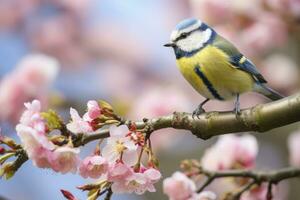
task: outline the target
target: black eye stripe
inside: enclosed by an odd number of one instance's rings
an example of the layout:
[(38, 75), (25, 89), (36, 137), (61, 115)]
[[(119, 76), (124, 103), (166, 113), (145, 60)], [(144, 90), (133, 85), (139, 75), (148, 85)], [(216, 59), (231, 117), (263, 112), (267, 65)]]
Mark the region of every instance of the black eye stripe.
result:
[(184, 39), (193, 33), (200, 30), (202, 32), (207, 30), (208, 28), (208, 26), (204, 24), (203, 24), (198, 28), (189, 32), (185, 32), (180, 35), (180, 36), (176, 38), (174, 42), (176, 42), (182, 39)]
[(183, 33), (178, 37), (176, 38), (175, 42), (180, 41), (178, 40), (184, 39), (189, 36), (192, 32), (188, 32), (190, 33)]

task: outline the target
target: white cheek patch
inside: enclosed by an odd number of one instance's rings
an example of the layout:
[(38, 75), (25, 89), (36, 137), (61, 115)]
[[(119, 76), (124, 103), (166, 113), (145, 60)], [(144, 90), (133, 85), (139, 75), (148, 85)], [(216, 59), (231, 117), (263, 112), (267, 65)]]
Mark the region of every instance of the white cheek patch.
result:
[(202, 32), (200, 31), (196, 31), (194, 32), (186, 38), (178, 41), (177, 44), (180, 49), (187, 52), (191, 52), (200, 48), (203, 47), (206, 42), (210, 39), (212, 34), (212, 30), (210, 29), (208, 29)]

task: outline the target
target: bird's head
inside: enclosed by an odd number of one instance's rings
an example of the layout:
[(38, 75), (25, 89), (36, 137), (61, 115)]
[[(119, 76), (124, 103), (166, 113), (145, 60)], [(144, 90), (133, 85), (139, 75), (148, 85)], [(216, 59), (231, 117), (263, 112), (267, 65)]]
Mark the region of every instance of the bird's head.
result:
[(163, 46), (175, 48), (174, 49), (176, 53), (189, 54), (196, 52), (202, 48), (210, 42), (213, 38), (215, 34), (214, 30), (212, 29), (207, 25), (199, 20), (195, 19), (186, 19), (182, 21), (174, 28), (176, 29), (172, 31), (170, 39), (170, 43), (164, 44), (166, 45)]

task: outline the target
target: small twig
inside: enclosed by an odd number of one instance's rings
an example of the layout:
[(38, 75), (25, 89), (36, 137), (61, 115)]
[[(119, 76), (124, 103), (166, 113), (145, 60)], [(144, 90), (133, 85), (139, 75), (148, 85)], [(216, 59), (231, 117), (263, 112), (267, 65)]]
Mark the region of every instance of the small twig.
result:
[(206, 180), (202, 186), (197, 190), (198, 193), (202, 192), (207, 186), (213, 182), (216, 177), (214, 176), (208, 176)]
[(266, 200), (272, 200), (273, 197), (272, 192), (272, 184), (273, 186), (272, 182), (269, 182), (268, 184), (268, 188), (266, 198)]
[(241, 188), (242, 189), (231, 198), (234, 200), (238, 200), (243, 193), (251, 188), (254, 184), (260, 185), (264, 182), (268, 182), (268, 187), (267, 200), (271, 200), (272, 198), (272, 185), (277, 183), (283, 180), (298, 177), (300, 177), (300, 168), (286, 168), (274, 171), (268, 172), (263, 172), (247, 170), (242, 170), (216, 171), (211, 171), (200, 168), (200, 174), (206, 175), (207, 179), (204, 183), (198, 190), (197, 192), (199, 193), (202, 191), (216, 179), (224, 178), (228, 177), (245, 178), (253, 179), (249, 182), (250, 183), (245, 185), (245, 187)]
[(18, 150), (16, 155), (18, 156), (16, 160), (14, 161), (13, 166), (12, 165), (14, 171), (17, 171), (28, 159), (28, 157), (25, 151), (26, 150), (21, 149), (19, 150)]
[(102, 191), (99, 193), (99, 196), (101, 196), (107, 192), (108, 192), (108, 189), (106, 189)]
[(254, 186), (256, 184), (257, 184), (255, 180), (253, 180), (247, 184), (234, 194), (232, 198), (234, 200), (239, 200), (243, 193), (251, 189), (253, 185)]
[(104, 199), (105, 200), (111, 200), (111, 198), (113, 194), (112, 189), (111, 191), (111, 186), (109, 189), (108, 187), (107, 193)]
[[(124, 124), (129, 125), (130, 123), (134, 123), (138, 129), (146, 128), (151, 133), (154, 131), (166, 128), (170, 128), (188, 130), (201, 139), (207, 139), (216, 136), (230, 133), (250, 131), (264, 132), (272, 129), (300, 121), (300, 93), (287, 97), (281, 100), (259, 105), (248, 109), (242, 110), (238, 119), (234, 112), (211, 112), (200, 115), (199, 118), (193, 118), (191, 114), (182, 112), (175, 112), (170, 115), (163, 116), (156, 118), (133, 122), (132, 121), (124, 121)], [(109, 137), (109, 129), (105, 129), (96, 134), (84, 135), (81, 140), (74, 146), (79, 146), (84, 145), (94, 140)], [(281, 116), (285, 116), (284, 121)]]

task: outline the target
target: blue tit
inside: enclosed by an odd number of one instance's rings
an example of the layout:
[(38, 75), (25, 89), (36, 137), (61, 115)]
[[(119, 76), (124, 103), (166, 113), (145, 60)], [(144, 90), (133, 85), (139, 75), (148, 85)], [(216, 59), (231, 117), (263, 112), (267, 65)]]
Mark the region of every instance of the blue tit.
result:
[(236, 99), (234, 111), (238, 115), (240, 111), (239, 100), (239, 95), (249, 91), (254, 91), (264, 95), (272, 100), (277, 100), (283, 98), (283, 96), (266, 85), (267, 81), (265, 79), (259, 72), (253, 63), (242, 54), (239, 51), (233, 44), (221, 36), (214, 30), (206, 24), (196, 19), (186, 19), (179, 23), (171, 34), (170, 38), (171, 42), (164, 45), (164, 46), (173, 48), (175, 53), (177, 66), (184, 77), (193, 87), (196, 91), (207, 99), (201, 103), (193, 113), (193, 116), (198, 115), (204, 112), (203, 105), (212, 99), (223, 100), (228, 100), (235, 97)]

